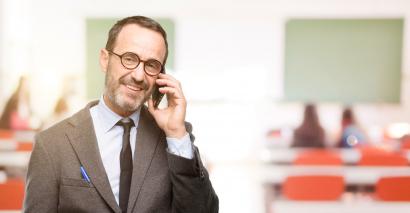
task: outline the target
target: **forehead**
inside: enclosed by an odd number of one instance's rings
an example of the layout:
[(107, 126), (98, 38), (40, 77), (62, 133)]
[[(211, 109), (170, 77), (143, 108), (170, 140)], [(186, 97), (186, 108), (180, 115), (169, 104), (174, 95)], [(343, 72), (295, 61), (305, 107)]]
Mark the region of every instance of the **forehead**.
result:
[(164, 61), (166, 50), (165, 42), (161, 34), (157, 32), (147, 28), (145, 28), (135, 24), (129, 24), (125, 25), (119, 33), (115, 42), (114, 50), (121, 54), (127, 52), (132, 52), (136, 53), (143, 59), (147, 59), (151, 58), (156, 59), (160, 61)]

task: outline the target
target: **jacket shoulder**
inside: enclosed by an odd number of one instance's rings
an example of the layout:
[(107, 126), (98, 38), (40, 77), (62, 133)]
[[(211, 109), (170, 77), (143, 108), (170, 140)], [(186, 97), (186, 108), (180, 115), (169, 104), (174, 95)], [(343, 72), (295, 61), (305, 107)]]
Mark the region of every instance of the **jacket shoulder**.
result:
[(67, 131), (68, 130), (74, 127), (73, 122), (73, 121), (77, 120), (83, 116), (84, 110), (81, 110), (69, 117), (64, 119), (65, 120), (60, 121), (48, 128), (36, 134), (36, 142), (47, 143), (49, 143), (49, 141), (57, 141), (62, 138), (64, 138)]

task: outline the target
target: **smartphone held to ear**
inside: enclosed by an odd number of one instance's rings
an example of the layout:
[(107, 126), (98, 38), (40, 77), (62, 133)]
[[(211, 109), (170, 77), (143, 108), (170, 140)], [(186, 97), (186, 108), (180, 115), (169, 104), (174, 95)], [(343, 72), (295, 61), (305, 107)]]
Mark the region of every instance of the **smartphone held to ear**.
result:
[[(155, 109), (157, 109), (162, 99), (165, 94), (161, 93), (159, 90), (160, 87), (164, 87), (163, 86), (155, 85), (154, 92), (153, 90), (152, 96), (153, 104)], [(161, 73), (165, 74), (165, 68)]]

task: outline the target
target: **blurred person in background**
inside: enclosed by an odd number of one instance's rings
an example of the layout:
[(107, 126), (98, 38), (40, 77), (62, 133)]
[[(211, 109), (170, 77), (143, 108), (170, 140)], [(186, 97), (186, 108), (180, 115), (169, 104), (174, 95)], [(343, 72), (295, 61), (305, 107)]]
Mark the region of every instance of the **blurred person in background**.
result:
[(341, 131), (339, 139), (337, 145), (340, 148), (347, 148), (359, 146), (367, 144), (366, 143), (366, 136), (364, 132), (359, 126), (356, 121), (356, 119), (352, 108), (350, 107), (345, 107), (342, 113), (341, 126)]
[(4, 109), (0, 119), (0, 129), (21, 130), (31, 130), (30, 121), (31, 112), (30, 103), (30, 98), (28, 84), (28, 80), (26, 76), (22, 76), (19, 81), (17, 88), (7, 102)]
[(54, 108), (53, 113), (46, 121), (42, 123), (41, 129), (44, 129), (43, 130), (50, 127), (58, 122), (59, 122), (68, 117), (69, 115), (69, 110), (68, 103), (65, 97), (66, 96), (61, 96), (58, 100)]
[(291, 146), (294, 147), (317, 148), (325, 148), (325, 132), (320, 123), (315, 104), (306, 104), (305, 106), (303, 120), (301, 125), (294, 131), (293, 140)]
[[(42, 123), (40, 130), (44, 130), (59, 122), (68, 117), (74, 112), (73, 108), (73, 104), (80, 104), (78, 103), (80, 84), (79, 86), (80, 78), (74, 75), (70, 75), (68, 76), (64, 76), (62, 80), (62, 90), (61, 94), (56, 103), (53, 110), (52, 114), (47, 117)], [(75, 111), (83, 107), (84, 103), (78, 107), (77, 106)]]

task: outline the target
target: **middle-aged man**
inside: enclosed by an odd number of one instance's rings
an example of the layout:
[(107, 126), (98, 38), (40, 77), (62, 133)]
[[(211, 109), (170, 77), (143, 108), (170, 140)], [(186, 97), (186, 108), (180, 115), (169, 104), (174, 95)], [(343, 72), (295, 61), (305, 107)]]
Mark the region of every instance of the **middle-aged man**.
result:
[[(152, 19), (141, 16), (133, 16), (118, 21), (110, 30), (106, 48), (100, 51), (100, 65), (105, 75), (105, 90), (99, 101), (92, 102), (71, 117), (38, 134), (29, 164), (24, 205), (24, 212), (44, 213), (49, 212), (92, 212), (99, 213), (114, 212), (119, 213), (186, 212), (191, 213), (218, 212), (218, 198), (214, 191), (206, 171), (201, 162), (198, 150), (192, 143), (194, 139), (191, 124), (185, 123), (186, 103), (180, 83), (174, 78), (163, 71), (168, 52), (166, 34), (162, 27)], [(165, 109), (155, 108), (151, 95), (157, 86), (161, 86), (159, 92), (167, 95), (168, 105)], [(148, 101), (148, 108), (143, 104)]]

